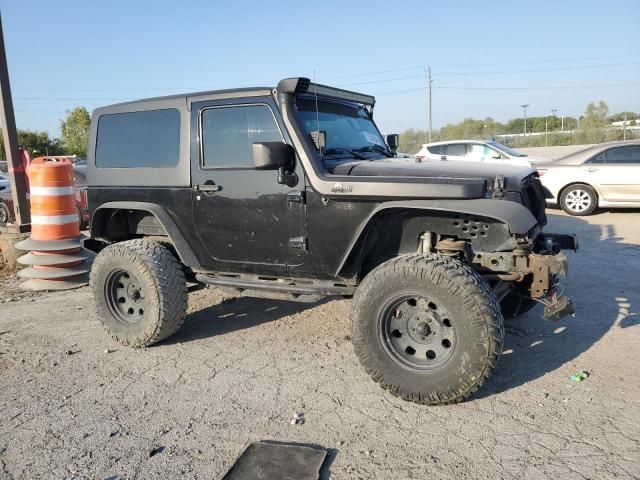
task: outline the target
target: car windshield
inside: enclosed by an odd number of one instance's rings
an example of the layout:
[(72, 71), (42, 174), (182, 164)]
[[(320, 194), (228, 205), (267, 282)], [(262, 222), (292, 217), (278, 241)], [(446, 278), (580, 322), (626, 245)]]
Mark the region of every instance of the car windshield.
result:
[(314, 137), (318, 131), (325, 133), (325, 144), (324, 155), (335, 158), (354, 158), (369, 159), (373, 157), (388, 157), (392, 156), (377, 128), (366, 109), (360, 105), (334, 102), (318, 99), (316, 108), (316, 98), (300, 98), (297, 103), (297, 110), (298, 120), (306, 133)]
[(519, 152), (504, 145), (496, 142), (488, 142), (488, 146), (489, 145), (512, 157), (526, 157), (527, 155)]

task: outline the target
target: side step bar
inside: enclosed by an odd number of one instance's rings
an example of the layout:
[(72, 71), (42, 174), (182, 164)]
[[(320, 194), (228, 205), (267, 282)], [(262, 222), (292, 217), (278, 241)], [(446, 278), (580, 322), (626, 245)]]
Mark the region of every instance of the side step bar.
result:
[(230, 276), (211, 274), (196, 274), (196, 279), (203, 283), (216, 286), (227, 292), (244, 296), (277, 299), (309, 303), (318, 301), (327, 296), (350, 296), (354, 294), (356, 287), (329, 281), (298, 279), (284, 279), (249, 276)]

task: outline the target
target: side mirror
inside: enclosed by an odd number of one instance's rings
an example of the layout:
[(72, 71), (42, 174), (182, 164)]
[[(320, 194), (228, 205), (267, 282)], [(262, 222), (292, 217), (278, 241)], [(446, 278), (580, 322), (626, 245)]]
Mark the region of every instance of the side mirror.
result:
[(292, 146), (282, 142), (257, 142), (252, 144), (254, 165), (256, 170), (278, 170), (278, 183), (293, 187), (298, 184), (298, 177), (294, 170), (295, 164), (295, 151)]
[(399, 146), (399, 135), (397, 134), (388, 134), (386, 138), (387, 144), (390, 150), (395, 153), (397, 150)]
[(253, 158), (255, 169), (260, 170), (277, 170), (282, 168), (286, 171), (292, 170), (295, 162), (295, 152), (292, 146), (282, 142), (257, 142), (253, 144)]

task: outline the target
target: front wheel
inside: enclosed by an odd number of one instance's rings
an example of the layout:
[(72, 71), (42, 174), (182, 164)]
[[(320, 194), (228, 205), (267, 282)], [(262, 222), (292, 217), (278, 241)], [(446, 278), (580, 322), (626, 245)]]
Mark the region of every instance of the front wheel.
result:
[(563, 210), (570, 215), (575, 216), (584, 216), (589, 215), (594, 211), (597, 206), (597, 196), (595, 192), (590, 186), (583, 184), (577, 184), (570, 186), (563, 191), (560, 198), (560, 205)]
[(504, 336), (503, 319), (498, 301), (489, 286), (474, 270), (454, 259), (435, 255), (411, 254), (395, 258), (377, 267), (364, 280), (354, 295), (352, 317), (352, 337), (355, 351), (365, 369), (375, 381), (395, 395), (407, 400), (427, 404), (445, 404), (459, 402), (474, 393), (489, 377), (499, 358)]

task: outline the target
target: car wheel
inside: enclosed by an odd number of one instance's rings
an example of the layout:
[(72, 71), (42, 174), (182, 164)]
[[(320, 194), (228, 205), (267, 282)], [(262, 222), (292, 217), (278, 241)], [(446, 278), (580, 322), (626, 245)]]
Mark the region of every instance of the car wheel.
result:
[(100, 252), (93, 263), (90, 281), (94, 296), (99, 319), (108, 332), (115, 340), (124, 345), (138, 347), (145, 347), (166, 339), (179, 330), (184, 321), (187, 304), (187, 288), (182, 266), (169, 249), (162, 245), (145, 239), (137, 239), (109, 245)]
[(563, 210), (570, 215), (577, 216), (584, 216), (589, 215), (594, 211), (597, 206), (597, 196), (595, 192), (590, 186), (583, 184), (576, 184), (566, 188), (562, 193), (560, 199), (560, 205)]
[(0, 202), (0, 227), (3, 227), (7, 225), (10, 221), (10, 212), (7, 206), (2, 202)]
[(376, 382), (393, 394), (407, 400), (425, 404), (446, 404), (459, 402), (474, 393), (489, 377), (500, 356), (504, 334), (503, 319), (498, 301), (488, 284), (473, 270), (455, 259), (434, 255), (411, 254), (395, 258), (379, 266), (366, 276), (354, 295), (352, 317), (352, 339), (357, 356), (365, 369)]

